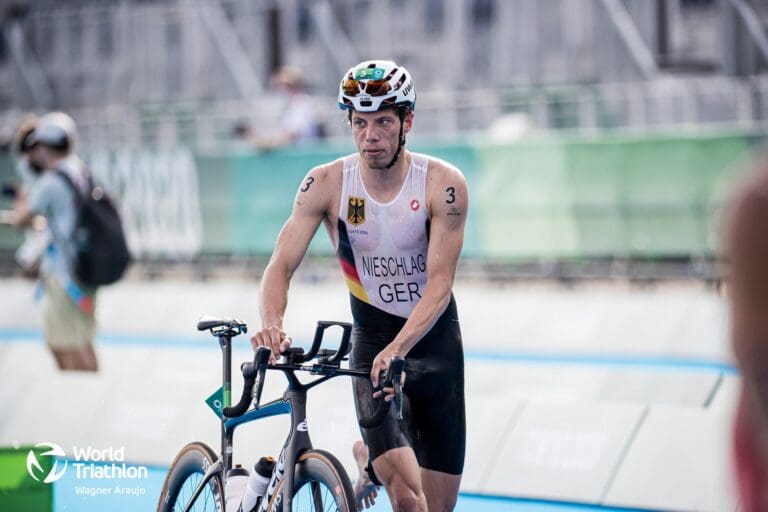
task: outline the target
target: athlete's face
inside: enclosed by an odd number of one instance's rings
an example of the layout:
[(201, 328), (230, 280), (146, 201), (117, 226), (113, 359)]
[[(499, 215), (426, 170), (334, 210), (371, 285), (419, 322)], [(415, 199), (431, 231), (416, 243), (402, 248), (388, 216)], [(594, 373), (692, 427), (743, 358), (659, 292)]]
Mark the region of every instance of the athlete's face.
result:
[[(352, 112), (351, 124), (357, 148), (361, 156), (370, 169), (386, 169), (398, 148), (398, 143), (400, 128), (400, 119), (397, 113), (391, 108), (376, 112)], [(413, 113), (408, 113), (403, 122), (403, 134), (409, 133), (412, 125)]]

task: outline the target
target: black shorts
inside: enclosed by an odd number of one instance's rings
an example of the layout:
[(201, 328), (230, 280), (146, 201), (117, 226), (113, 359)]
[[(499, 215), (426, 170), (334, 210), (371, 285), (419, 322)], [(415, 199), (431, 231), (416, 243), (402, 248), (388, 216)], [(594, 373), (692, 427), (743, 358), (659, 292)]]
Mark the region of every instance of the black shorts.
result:
[[(403, 390), (404, 395), (403, 420), (398, 421), (392, 406), (382, 425), (371, 429), (361, 428), (363, 438), (369, 449), (371, 461), (393, 448), (409, 446), (413, 448), (420, 467), (455, 475), (463, 473), (466, 439), (463, 353), (461, 336), (455, 302), (452, 297), (450, 304), (432, 328), (405, 357), (406, 380)], [(352, 334), (351, 368), (370, 371), (373, 360), (380, 351), (393, 340), (405, 323), (405, 319), (381, 311), (352, 297), (352, 306), (355, 323)], [(376, 406), (370, 379), (353, 379), (357, 415), (371, 416)]]

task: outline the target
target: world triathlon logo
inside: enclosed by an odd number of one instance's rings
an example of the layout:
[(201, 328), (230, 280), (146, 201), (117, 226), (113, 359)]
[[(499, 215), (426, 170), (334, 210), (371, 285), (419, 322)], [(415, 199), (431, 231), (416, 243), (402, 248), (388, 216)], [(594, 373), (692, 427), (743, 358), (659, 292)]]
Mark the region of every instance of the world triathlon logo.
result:
[(44, 442), (36, 444), (34, 448), (46, 448), (49, 450), (39, 454), (39, 457), (49, 457), (53, 458), (53, 464), (48, 474), (46, 474), (34, 449), (29, 451), (27, 457), (27, 471), (34, 480), (40, 481), (44, 475), (43, 483), (49, 484), (61, 479), (67, 468), (67, 461), (63, 460), (64, 466), (59, 470), (59, 460), (55, 457), (65, 457), (66, 455), (63, 449), (58, 445), (51, 443)]

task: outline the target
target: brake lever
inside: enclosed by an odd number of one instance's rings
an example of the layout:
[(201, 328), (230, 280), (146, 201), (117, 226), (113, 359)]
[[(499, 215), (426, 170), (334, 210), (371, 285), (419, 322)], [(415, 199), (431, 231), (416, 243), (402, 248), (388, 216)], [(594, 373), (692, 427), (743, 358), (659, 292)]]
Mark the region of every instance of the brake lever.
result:
[(403, 407), (402, 390), (402, 377), (404, 370), (405, 362), (403, 358), (395, 357), (390, 364), (390, 368), (392, 375), (392, 382), (394, 390), (394, 397), (393, 397), (398, 420), (402, 420), (403, 416), (402, 411)]
[(402, 412), (403, 408), (402, 389), (402, 377), (404, 370), (405, 362), (403, 358), (395, 357), (391, 361), (387, 373), (386, 371), (385, 381), (381, 386), (382, 389), (390, 385), (393, 387), (394, 391), (393, 399), (398, 420), (402, 420), (403, 416)]
[(396, 416), (398, 420), (403, 420), (403, 408), (402, 391), (402, 387), (399, 376), (393, 381), (394, 393), (394, 399), (393, 397), (396, 412)]

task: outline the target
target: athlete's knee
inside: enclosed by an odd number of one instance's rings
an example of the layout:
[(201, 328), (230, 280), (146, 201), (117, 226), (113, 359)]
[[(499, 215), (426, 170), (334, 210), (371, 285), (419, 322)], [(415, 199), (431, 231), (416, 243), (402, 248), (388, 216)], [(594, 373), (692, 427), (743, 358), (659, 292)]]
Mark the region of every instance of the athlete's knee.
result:
[(418, 481), (410, 482), (403, 478), (400, 474), (394, 473), (384, 483), (393, 500), (394, 510), (405, 512), (426, 510), (426, 499), (420, 484)]
[(456, 506), (457, 500), (457, 496), (453, 495), (453, 496), (447, 495), (449, 496), (441, 496), (437, 499), (437, 503), (430, 503), (429, 512), (452, 512)]
[(405, 485), (401, 486), (395, 485), (390, 490), (394, 503), (394, 510), (401, 512), (422, 511), (427, 511), (425, 495), (421, 491)]
[(455, 475), (442, 473), (422, 468), (422, 484), (424, 487), (427, 498), (429, 512), (451, 512), (456, 506), (460, 483), (461, 479), (461, 475)]

